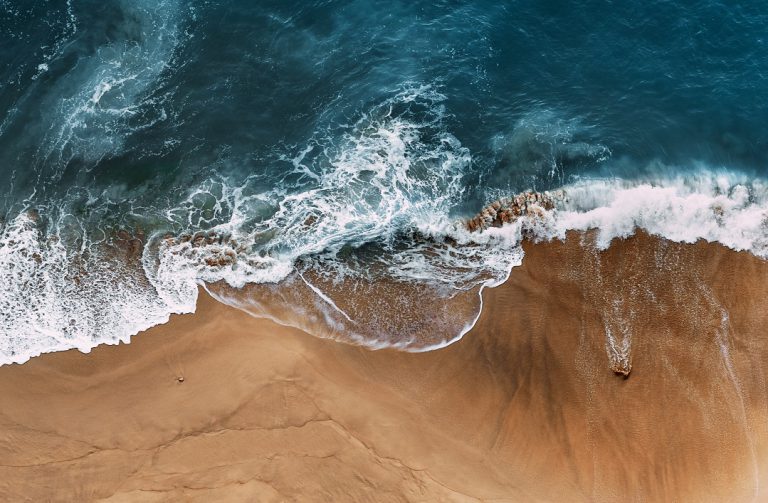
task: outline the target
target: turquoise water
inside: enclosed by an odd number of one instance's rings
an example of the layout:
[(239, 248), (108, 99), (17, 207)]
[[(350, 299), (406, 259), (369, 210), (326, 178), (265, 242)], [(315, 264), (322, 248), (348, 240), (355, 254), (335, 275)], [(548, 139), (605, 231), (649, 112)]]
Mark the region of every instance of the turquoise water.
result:
[[(543, 239), (561, 236), (566, 229), (601, 228), (605, 244), (639, 226), (676, 240), (710, 239), (763, 256), (766, 244), (765, 189), (768, 105), (767, 5), (763, 2), (620, 2), (269, 2), (89, 1), (0, 1), (0, 215), (0, 265), (8, 272), (0, 282), (0, 349), (6, 361), (21, 361), (40, 352), (117, 341), (167, 319), (169, 313), (193, 311), (198, 285), (273, 288), (230, 303), (259, 314), (288, 319), (255, 307), (258, 296), (290, 284), (298, 297), (282, 296), (284, 304), (299, 303), (304, 315), (361, 344), (418, 350), (443, 345), (466, 332), (480, 308), (478, 290), (499, 283), (522, 258), (518, 240), (525, 229)], [(456, 223), (497, 198), (527, 190), (562, 190), (567, 190), (551, 220), (471, 235)], [(424, 306), (470, 306), (429, 317)], [(362, 296), (379, 298), (380, 312), (372, 314)], [(195, 233), (211, 231), (212, 238), (194, 243)]]

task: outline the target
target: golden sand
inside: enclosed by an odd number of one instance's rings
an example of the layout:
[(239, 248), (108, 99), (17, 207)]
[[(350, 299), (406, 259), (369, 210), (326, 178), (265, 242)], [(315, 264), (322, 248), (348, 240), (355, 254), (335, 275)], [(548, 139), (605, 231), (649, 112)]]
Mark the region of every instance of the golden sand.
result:
[(563, 243), (526, 244), (526, 259), (503, 286), (485, 292), (485, 309), (476, 327), (459, 342), (440, 351), (414, 354), (388, 350), (374, 351), (321, 339), (247, 315), (202, 295), (196, 314), (181, 316), (134, 338), (130, 345), (103, 346), (86, 355), (74, 351), (43, 355), (25, 364), (0, 367), (0, 501), (567, 501), (768, 501), (768, 399), (766, 381), (768, 358), (768, 263), (712, 244), (680, 245), (642, 235), (615, 243), (605, 253), (594, 250), (587, 236), (573, 234)]

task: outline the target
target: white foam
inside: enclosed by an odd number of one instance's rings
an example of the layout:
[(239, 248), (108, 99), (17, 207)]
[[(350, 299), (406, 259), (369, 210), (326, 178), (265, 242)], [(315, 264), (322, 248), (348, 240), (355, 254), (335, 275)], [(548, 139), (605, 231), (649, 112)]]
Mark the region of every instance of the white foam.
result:
[[(393, 225), (415, 204), (404, 200), (419, 194), (401, 192), (398, 210), (383, 202), (386, 220), (366, 221), (377, 217), (378, 207), (362, 205), (349, 208), (354, 216), (344, 215), (342, 208), (353, 203), (334, 175), (323, 188), (312, 191), (313, 197), (297, 195), (278, 207), (273, 216), (246, 235), (248, 217), (238, 190), (212, 186), (195, 191), (195, 197), (207, 194), (217, 200), (201, 199), (217, 216), (229, 218), (221, 229), (234, 233), (237, 239), (172, 242), (157, 241), (145, 249), (143, 260), (146, 278), (115, 261), (79, 261), (79, 251), (42, 232), (33, 213), (22, 213), (10, 221), (0, 232), (0, 269), (7, 272), (0, 277), (0, 351), (2, 363), (22, 362), (39, 353), (75, 348), (86, 352), (99, 343), (127, 342), (132, 334), (167, 321), (171, 313), (194, 312), (199, 285), (223, 281), (237, 288), (249, 283), (277, 283), (296, 270), (296, 261), (303, 257), (304, 268), (327, 278), (363, 275), (374, 282), (383, 278), (433, 285), (430, 294), (445, 295), (446, 303), (455, 294), (500, 285), (523, 259), (520, 243), (524, 234), (541, 239), (564, 239), (566, 231), (598, 229), (598, 246), (607, 247), (613, 239), (628, 237), (638, 229), (675, 241), (688, 243), (703, 239), (768, 258), (768, 184), (739, 174), (700, 171), (695, 174), (653, 181), (635, 182), (616, 179), (586, 179), (564, 187), (566, 198), (551, 212), (473, 234), (462, 226), (448, 222), (447, 207), (424, 206), (403, 221), (406, 228), (418, 228), (420, 237), (407, 247), (391, 249), (384, 259), (385, 276), (377, 277), (366, 264), (342, 263), (326, 250), (350, 240), (385, 238)], [(349, 333), (352, 340), (372, 348), (393, 347), (409, 351), (430, 351), (454, 343), (468, 333), (480, 317), (480, 311), (467, 323), (450, 334), (437, 334), (434, 342), (417, 341), (406, 333)], [(286, 248), (285, 255), (242, 244), (276, 225), (285, 225), (285, 234), (274, 233), (272, 245), (285, 236), (298, 248)], [(351, 323), (354, 317), (332, 295), (307, 281), (307, 285), (334, 314), (323, 314), (328, 324)], [(315, 214), (321, 209), (331, 213), (318, 215), (327, 220), (312, 231), (299, 223), (306, 213)], [(213, 259), (235, 255), (237, 261), (221, 267)], [(386, 134), (380, 139), (403, 153), (401, 145)], [(384, 183), (391, 168), (382, 166), (382, 178), (374, 183)], [(199, 225), (202, 220), (195, 216), (190, 222)], [(394, 191), (381, 185), (376, 190)]]
[[(395, 347), (408, 350), (424, 349), (423, 337), (417, 337), (400, 324), (383, 323), (363, 329), (365, 321), (352, 322), (364, 308), (365, 299), (343, 299), (349, 311), (339, 305), (339, 292), (325, 289), (344, 280), (362, 280), (368, 293), (374, 284), (393, 280), (423, 285), (428, 294), (448, 299), (500, 283), (520, 259), (520, 227), (473, 235), (450, 219), (449, 212), (464, 190), (462, 177), (471, 165), (470, 152), (443, 128), (443, 96), (427, 86), (405, 90), (368, 112), (340, 138), (315, 139), (290, 160), (292, 174), (303, 178), (304, 189), (287, 194), (283, 188), (259, 192), (247, 186), (232, 188), (224, 181), (212, 182), (191, 193), (187, 204), (168, 215), (194, 229), (208, 226), (216, 235), (229, 237), (223, 241), (187, 240), (183, 242), (160, 242), (156, 257), (145, 261), (147, 272), (160, 295), (170, 303), (182, 303), (196, 292), (198, 284), (224, 282), (236, 288), (252, 283), (279, 283), (299, 268), (299, 275), (330, 311), (318, 307), (316, 311), (336, 326), (355, 323), (361, 334), (347, 327), (348, 337), (370, 347)], [(378, 256), (359, 261), (353, 258), (339, 259), (336, 255), (344, 246), (359, 246), (368, 243), (379, 243)], [(469, 328), (463, 319), (448, 333), (435, 335), (436, 340), (450, 340)], [(309, 271), (327, 284), (323, 288), (305, 279), (301, 270)], [(251, 309), (239, 302), (229, 302), (250, 312), (264, 312), (261, 304)], [(227, 254), (238, 259), (221, 265), (219, 258)], [(380, 298), (382, 312), (396, 312)], [(404, 299), (390, 299), (401, 308)], [(455, 247), (446, 240), (447, 236), (461, 245)]]
[(86, 353), (99, 344), (115, 344), (128, 341), (130, 336), (155, 325), (167, 322), (171, 313), (193, 312), (196, 297), (188, 299), (186, 304), (164, 302), (148, 285), (138, 270), (125, 267), (118, 261), (102, 261), (95, 257), (83, 261), (82, 250), (66, 244), (56, 237), (46, 237), (38, 226), (37, 217), (30, 213), (22, 213), (9, 222), (0, 232), (0, 310), (0, 364), (21, 363), (38, 354), (75, 348)]
[[(693, 243), (701, 239), (722, 244), (737, 251), (747, 251), (763, 258), (768, 258), (768, 183), (733, 172), (702, 169), (685, 175), (657, 179), (653, 181), (638, 181), (615, 179), (586, 179), (563, 188), (566, 198), (560, 201), (557, 209), (532, 217), (528, 216), (499, 228), (491, 228), (468, 236), (459, 228), (454, 229), (453, 235), (458, 237), (460, 247), (468, 242), (491, 242), (504, 252), (501, 257), (481, 248), (485, 264), (495, 263), (497, 271), (507, 268), (502, 279), (486, 281), (482, 288), (498, 286), (508, 279), (513, 267), (522, 264), (522, 250), (518, 247), (524, 232), (538, 240), (564, 239), (568, 231), (597, 230), (597, 246), (607, 249), (613, 239), (630, 237), (639, 229), (675, 242)], [(414, 351), (427, 351), (441, 348), (458, 341), (473, 328), (479, 318), (479, 314), (453, 339), (420, 348), (405, 348)], [(625, 354), (629, 348), (619, 345), (608, 331), (607, 338)], [(520, 260), (505, 260), (514, 255)]]
[(550, 237), (563, 238), (566, 231), (598, 229), (598, 246), (607, 247), (612, 239), (628, 237), (639, 228), (649, 233), (677, 242), (692, 243), (700, 239), (719, 243), (738, 251), (747, 251), (764, 258), (768, 258), (768, 185), (760, 180), (751, 180), (743, 175), (701, 171), (696, 174), (647, 182), (636, 182), (620, 180), (587, 180), (564, 188), (568, 199), (556, 213), (556, 228)]
[[(293, 174), (305, 175), (309, 181), (304, 189), (286, 194), (283, 187), (254, 194), (247, 187), (232, 188), (221, 182), (192, 192), (185, 207), (175, 210), (171, 217), (183, 219), (189, 228), (198, 229), (204, 225), (220, 235), (227, 235), (243, 246), (230, 248), (238, 257), (237, 264), (225, 267), (209, 267), (205, 261), (231, 245), (227, 243), (196, 247), (189, 243), (174, 244), (160, 253), (156, 273), (149, 273), (163, 282), (194, 269), (194, 278), (206, 282), (225, 281), (232, 286), (240, 287), (248, 283), (277, 282), (289, 275), (297, 259), (321, 255), (332, 255), (346, 245), (358, 245), (375, 241), (392, 242), (400, 231), (423, 227), (425, 223), (446, 222), (451, 206), (460, 196), (463, 189), (461, 179), (471, 162), (468, 151), (441, 127), (443, 96), (427, 87), (406, 90), (376, 107), (339, 139), (315, 140), (292, 160)], [(393, 106), (416, 103), (425, 110), (419, 116), (392, 112)], [(305, 164), (305, 157), (311, 150), (319, 150), (312, 164)], [(201, 207), (208, 206), (206, 219)]]
[[(481, 310), (443, 324), (451, 329), (430, 339), (410, 332), (405, 323), (368, 322), (360, 319), (360, 313), (368, 313), (366, 302), (338, 285), (360, 279), (361, 292), (376, 293), (377, 284), (391, 281), (417, 285), (428, 295), (460, 304), (478, 291), (482, 308), (482, 289), (502, 284), (523, 258), (520, 244), (525, 234), (540, 239), (563, 239), (567, 231), (597, 229), (599, 246), (608, 247), (612, 239), (630, 236), (638, 228), (674, 241), (689, 242), (704, 239), (768, 258), (768, 183), (730, 172), (701, 169), (681, 176), (633, 181), (617, 179), (584, 179), (564, 187), (566, 196), (553, 211), (525, 217), (505, 226), (472, 233), (448, 216), (464, 190), (463, 177), (473, 162), (469, 152), (444, 128), (443, 96), (427, 86), (406, 90), (372, 109), (342, 134), (312, 140), (289, 160), (290, 175), (300, 180), (291, 188), (253, 178), (238, 187), (225, 180), (210, 180), (191, 190), (186, 202), (165, 212), (169, 225), (180, 233), (207, 230), (213, 234), (178, 240), (152, 235), (141, 257), (141, 267), (130, 267), (115, 260), (102, 259), (81, 228), (76, 232), (83, 245), (63, 244), (56, 220), (45, 234), (32, 213), (20, 213), (0, 230), (0, 305), (0, 363), (21, 362), (40, 353), (73, 348), (88, 351), (97, 344), (127, 342), (132, 334), (168, 320), (171, 313), (194, 312), (199, 286), (222, 282), (236, 288), (255, 283), (279, 283), (297, 272), (318, 301), (312, 315), (331, 326), (331, 331), (347, 330), (350, 340), (372, 348), (393, 347), (410, 351), (436, 350), (460, 339), (478, 321)], [(382, 316), (422, 315), (417, 296), (407, 302), (393, 297), (385, 303), (387, 293), (380, 298)], [(287, 324), (297, 324), (296, 317), (273, 315), (261, 304), (251, 309), (230, 298), (231, 304)], [(88, 96), (90, 104), (99, 106), (111, 91), (105, 84)], [(372, 243), (378, 247), (373, 257), (353, 248)]]

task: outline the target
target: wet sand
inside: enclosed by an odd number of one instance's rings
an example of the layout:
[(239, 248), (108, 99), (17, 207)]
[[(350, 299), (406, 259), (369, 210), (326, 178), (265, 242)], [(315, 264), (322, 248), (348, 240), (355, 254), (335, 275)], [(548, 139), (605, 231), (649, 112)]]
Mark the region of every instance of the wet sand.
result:
[(616, 242), (605, 252), (595, 251), (588, 236), (571, 234), (566, 242), (526, 244), (526, 258), (502, 287), (485, 291), (485, 309), (475, 328), (458, 343), (438, 351), (414, 354), (389, 350), (373, 351), (322, 339), (248, 315), (202, 295), (197, 311), (134, 337), (130, 345), (98, 347), (88, 356), (75, 351), (43, 355), (24, 364), (0, 367), (0, 501), (594, 501), (759, 501), (768, 499), (768, 400), (765, 368), (768, 363), (768, 262), (712, 244), (681, 245), (642, 235)]

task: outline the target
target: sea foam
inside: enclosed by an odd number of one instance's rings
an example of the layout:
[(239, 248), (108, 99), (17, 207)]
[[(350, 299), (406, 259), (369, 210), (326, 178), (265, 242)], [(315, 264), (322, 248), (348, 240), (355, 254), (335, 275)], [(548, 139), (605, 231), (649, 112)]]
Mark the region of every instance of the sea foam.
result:
[(163, 211), (161, 229), (141, 240), (137, 258), (121, 256), (113, 228), (91, 232), (66, 209), (18, 212), (0, 231), (0, 267), (6, 272), (0, 280), (0, 363), (21, 362), (41, 353), (74, 348), (87, 352), (97, 344), (127, 342), (133, 334), (167, 321), (172, 313), (193, 313), (201, 285), (218, 299), (246, 311), (317, 335), (373, 348), (392, 347), (407, 351), (426, 351), (452, 344), (470, 330), (482, 311), (482, 290), (502, 284), (523, 260), (522, 240), (564, 239), (568, 231), (597, 230), (597, 246), (606, 248), (613, 239), (628, 237), (638, 229), (681, 243), (702, 239), (768, 258), (768, 183), (732, 171), (701, 168), (675, 176), (631, 180), (583, 177), (560, 187), (552, 205), (500, 226), (473, 232), (451, 213), (462, 198), (473, 159), (468, 149), (448, 132), (444, 96), (428, 85), (406, 89), (369, 110), (343, 131), (327, 131), (282, 158), (287, 168), (280, 179), (267, 182), (255, 175), (237, 183), (223, 177), (207, 180), (190, 190), (185, 200)]
[(130, 267), (122, 261), (99, 256), (96, 251), (89, 252), (87, 246), (77, 247), (63, 241), (58, 233), (46, 234), (42, 232), (40, 218), (33, 212), (25, 212), (18, 215), (0, 230), (0, 316), (0, 363), (21, 363), (38, 354), (75, 348), (86, 353), (101, 343), (114, 344), (129, 341), (130, 336), (155, 325), (167, 322), (171, 313), (193, 312), (195, 299), (187, 299), (187, 304), (166, 302), (155, 294), (139, 269)]
[(768, 259), (768, 185), (762, 180), (749, 178), (735, 173), (700, 171), (691, 175), (657, 180), (653, 182), (636, 182), (621, 180), (586, 180), (564, 188), (568, 197), (555, 217), (557, 236), (562, 238), (564, 231), (598, 229), (598, 246), (607, 247), (612, 239), (627, 237), (639, 228), (649, 233), (677, 242), (692, 243), (700, 239), (721, 244), (738, 251), (746, 251)]
[[(194, 312), (199, 286), (206, 285), (217, 298), (246, 311), (326, 337), (375, 348), (394, 347), (409, 351), (427, 351), (453, 343), (467, 333), (480, 315), (483, 289), (501, 284), (524, 259), (520, 244), (525, 236), (535, 240), (564, 239), (568, 231), (597, 230), (597, 246), (607, 248), (613, 240), (629, 237), (638, 229), (673, 241), (691, 243), (701, 239), (768, 258), (768, 185), (761, 181), (730, 172), (700, 170), (694, 174), (658, 180), (584, 179), (563, 187), (554, 209), (529, 215), (500, 227), (471, 233), (462, 223), (434, 210), (416, 212), (422, 218), (405, 223), (415, 234), (393, 247), (379, 245), (373, 255), (348, 250), (342, 259), (339, 254), (347, 239), (371, 239), (396, 221), (400, 210), (387, 205), (388, 217), (377, 222), (364, 222), (378, 213), (367, 205), (356, 211), (369, 211), (368, 217), (343, 215), (342, 208), (352, 200), (330, 200), (340, 195), (329, 189), (285, 203), (275, 214), (291, 242), (305, 248), (254, 248), (264, 225), (248, 236), (236, 227), (247, 221), (236, 211), (225, 211), (231, 224), (187, 237), (156, 237), (144, 248), (140, 267), (131, 267), (115, 257), (105, 257), (96, 245), (65, 243), (54, 230), (43, 231), (39, 215), (24, 211), (5, 224), (0, 233), (0, 292), (2, 363), (21, 362), (41, 353), (75, 348), (86, 352), (98, 344), (127, 342), (132, 334), (167, 321), (171, 313)], [(294, 293), (238, 295), (236, 290), (262, 284), (271, 285), (272, 293), (284, 287)], [(313, 236), (307, 214), (326, 219), (315, 232), (328, 233)], [(440, 305), (449, 306), (438, 322), (418, 323), (438, 311)], [(335, 204), (338, 217), (320, 214), (320, 208), (329, 209)], [(371, 311), (371, 298), (376, 298), (375, 311)], [(336, 243), (336, 252), (326, 249)]]

